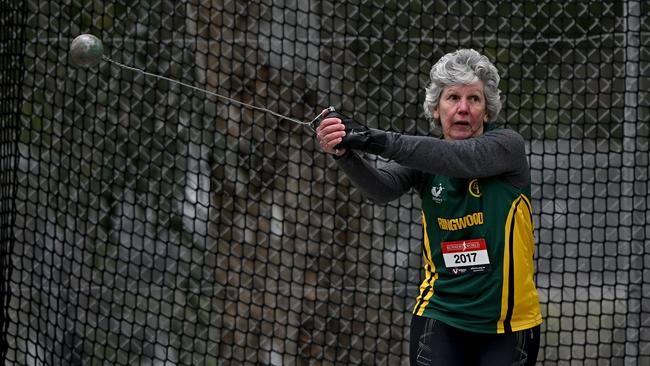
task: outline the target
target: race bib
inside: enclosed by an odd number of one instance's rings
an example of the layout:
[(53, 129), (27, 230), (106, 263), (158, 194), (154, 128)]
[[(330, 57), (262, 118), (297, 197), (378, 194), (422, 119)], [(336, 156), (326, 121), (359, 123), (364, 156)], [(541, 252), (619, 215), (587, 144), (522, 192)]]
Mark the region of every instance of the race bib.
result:
[(486, 243), (484, 239), (480, 238), (449, 242), (441, 242), (443, 258), (446, 266), (449, 270), (449, 274), (460, 275), (468, 273), (483, 273), (489, 271), (489, 258)]

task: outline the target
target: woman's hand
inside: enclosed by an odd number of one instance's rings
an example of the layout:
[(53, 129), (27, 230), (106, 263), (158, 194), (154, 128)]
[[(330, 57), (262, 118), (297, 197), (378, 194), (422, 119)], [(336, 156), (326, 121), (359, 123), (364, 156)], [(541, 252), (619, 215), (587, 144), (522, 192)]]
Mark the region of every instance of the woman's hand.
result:
[(344, 155), (346, 151), (345, 149), (337, 149), (335, 148), (342, 140), (345, 135), (345, 127), (340, 118), (334, 117), (329, 118), (325, 117), (316, 129), (317, 136), (317, 140), (321, 148), (324, 152), (340, 156)]

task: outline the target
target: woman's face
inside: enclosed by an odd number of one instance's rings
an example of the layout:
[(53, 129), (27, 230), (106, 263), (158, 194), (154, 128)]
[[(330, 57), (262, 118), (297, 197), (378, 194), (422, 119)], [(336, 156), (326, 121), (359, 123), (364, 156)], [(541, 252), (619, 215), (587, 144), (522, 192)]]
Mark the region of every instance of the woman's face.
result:
[(488, 115), (486, 102), (484, 94), (484, 84), (482, 80), (471, 84), (458, 84), (445, 87), (442, 92), (438, 104), (432, 111), (433, 117), (441, 122), (444, 138), (451, 140), (460, 140), (478, 136), (483, 133), (483, 125), (488, 119)]

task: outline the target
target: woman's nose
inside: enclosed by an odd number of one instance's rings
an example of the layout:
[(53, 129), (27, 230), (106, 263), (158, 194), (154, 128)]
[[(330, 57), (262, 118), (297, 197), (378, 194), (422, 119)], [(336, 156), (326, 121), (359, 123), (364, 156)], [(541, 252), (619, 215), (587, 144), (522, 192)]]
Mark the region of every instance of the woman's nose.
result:
[(458, 112), (462, 112), (465, 113), (469, 111), (469, 105), (466, 99), (465, 98), (461, 98), (458, 103)]

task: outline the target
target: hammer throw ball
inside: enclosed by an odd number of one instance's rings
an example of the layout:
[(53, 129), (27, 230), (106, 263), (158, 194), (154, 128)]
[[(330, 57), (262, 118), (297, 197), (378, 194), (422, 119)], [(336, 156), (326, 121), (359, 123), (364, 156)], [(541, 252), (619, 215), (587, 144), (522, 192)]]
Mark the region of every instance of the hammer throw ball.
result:
[(74, 39), (71, 44), (69, 57), (72, 64), (78, 67), (92, 67), (98, 64), (102, 58), (104, 50), (101, 40), (95, 36), (90, 34), (81, 34)]

